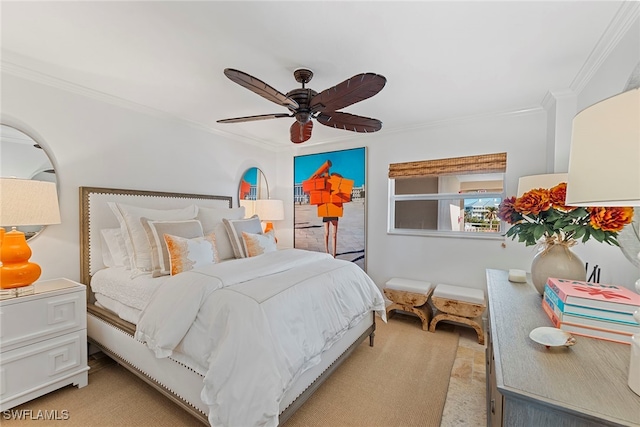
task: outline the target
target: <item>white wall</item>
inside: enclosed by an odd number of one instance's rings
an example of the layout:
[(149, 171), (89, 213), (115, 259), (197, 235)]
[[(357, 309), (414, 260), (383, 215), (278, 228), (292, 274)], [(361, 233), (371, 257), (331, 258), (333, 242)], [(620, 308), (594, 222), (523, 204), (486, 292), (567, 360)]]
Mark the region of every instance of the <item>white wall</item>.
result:
[[(281, 197), (291, 204), (293, 156), (364, 146), (368, 146), (367, 204), (367, 272), (380, 287), (391, 277), (404, 277), (481, 288), (485, 287), (485, 268), (529, 270), (536, 249), (509, 239), (504, 241), (391, 235), (387, 234), (388, 167), (390, 163), (502, 152), (507, 151), (506, 195), (515, 195), (519, 176), (568, 170), (569, 144), (572, 114), (567, 114), (564, 107), (559, 115), (553, 107), (548, 115), (546, 110), (541, 109), (518, 114), (494, 115), (458, 120), (403, 132), (391, 132), (383, 128), (379, 133), (356, 137), (348, 142), (318, 147), (302, 147), (278, 155), (278, 185)], [(607, 57), (571, 102), (578, 111), (600, 100), (622, 91), (633, 69), (640, 59), (640, 26), (637, 19), (623, 38), (609, 52)], [(619, 248), (590, 241), (573, 247), (578, 256), (591, 267), (598, 265), (601, 269), (600, 282), (618, 284), (632, 288), (640, 273), (624, 256)], [(293, 245), (292, 217), (293, 213), (290, 209), (284, 225), (279, 225), (281, 245)], [(615, 158), (603, 161), (603, 168), (615, 166)], [(559, 91), (565, 97), (570, 89)]]
[[(403, 132), (382, 131), (330, 146), (303, 148), (294, 153), (281, 153), (279, 157), (279, 187), (292, 186), (292, 155), (296, 155), (366, 146), (368, 158), (367, 173), (367, 272), (380, 287), (391, 277), (395, 276), (483, 288), (485, 268), (529, 268), (534, 250), (506, 240), (506, 248), (502, 247), (503, 240), (462, 239), (457, 238), (391, 235), (387, 234), (388, 202), (388, 168), (391, 163), (503, 152), (507, 152), (506, 190), (508, 194), (516, 194), (518, 176), (543, 172), (546, 164), (545, 138), (546, 134), (546, 112), (542, 108), (528, 112), (487, 116), (458, 120)], [(292, 244), (293, 231), (290, 227), (287, 231), (288, 244)]]
[[(367, 262), (369, 273), (380, 287), (389, 277), (398, 276), (484, 288), (484, 268), (510, 268), (529, 269), (534, 249), (510, 240), (504, 241), (388, 235), (387, 231), (388, 163), (502, 152), (508, 152), (506, 194), (515, 195), (519, 176), (548, 172), (549, 158), (567, 159), (567, 154), (548, 142), (549, 135), (566, 135), (567, 119), (549, 118), (543, 108), (518, 114), (486, 115), (397, 132), (385, 128), (376, 134), (358, 135), (349, 141), (318, 147), (296, 147), (288, 151), (275, 153), (228, 139), (162, 116), (135, 111), (2, 72), (2, 122), (24, 130), (35, 138), (52, 154), (59, 181), (62, 224), (50, 226), (30, 243), (34, 253), (32, 259), (43, 267), (43, 279), (63, 276), (79, 279), (78, 186), (96, 186), (231, 195), (236, 203), (238, 183), (243, 172), (250, 166), (261, 167), (269, 181), (272, 198), (284, 199), (286, 219), (275, 224), (280, 247), (291, 247), (293, 240), (293, 155), (368, 146)], [(622, 91), (631, 71), (640, 58), (640, 41), (637, 22), (614, 48), (577, 96), (577, 110)], [(601, 281), (631, 286), (639, 274), (618, 248), (590, 242), (575, 249), (585, 262), (602, 267)], [(555, 164), (555, 170), (566, 170), (566, 165)], [(615, 165), (613, 158), (604, 167)], [(548, 129), (549, 122), (558, 129)]]
[(2, 73), (2, 122), (23, 130), (42, 144), (53, 157), (53, 162), (57, 172), (62, 224), (48, 227), (30, 243), (33, 253), (31, 260), (40, 264), (43, 271), (41, 279), (64, 277), (79, 280), (79, 186), (86, 186), (228, 195), (237, 204), (238, 184), (243, 173), (249, 166), (258, 166), (269, 177), (275, 174), (275, 153), (250, 145), (230, 140), (157, 114), (140, 112), (29, 80)]

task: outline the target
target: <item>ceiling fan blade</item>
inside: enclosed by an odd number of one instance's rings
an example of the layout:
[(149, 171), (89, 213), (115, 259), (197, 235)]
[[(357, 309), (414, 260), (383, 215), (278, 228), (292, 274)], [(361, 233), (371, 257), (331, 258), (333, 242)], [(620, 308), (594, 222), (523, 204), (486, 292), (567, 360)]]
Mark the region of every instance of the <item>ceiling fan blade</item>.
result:
[(376, 132), (382, 128), (382, 122), (376, 119), (360, 116), (342, 112), (332, 112), (318, 115), (316, 118), (318, 122), (326, 126), (357, 132), (364, 133)]
[(285, 107), (295, 109), (299, 107), (298, 103), (264, 82), (248, 74), (238, 70), (229, 68), (226, 68), (223, 73), (231, 80), (268, 100)]
[(276, 118), (291, 117), (293, 116), (285, 113), (278, 113), (274, 114), (269, 114), (241, 117), (217, 120), (218, 123), (235, 123), (253, 121), (266, 120)]
[(303, 124), (297, 121), (294, 122), (290, 128), (291, 141), (296, 144), (305, 142), (310, 139), (312, 133), (313, 123), (310, 119), (307, 123)]
[(368, 98), (378, 93), (386, 85), (386, 77), (372, 73), (363, 73), (352, 77), (337, 85), (321, 92), (314, 97), (310, 103), (310, 108), (312, 112), (332, 112), (348, 106)]

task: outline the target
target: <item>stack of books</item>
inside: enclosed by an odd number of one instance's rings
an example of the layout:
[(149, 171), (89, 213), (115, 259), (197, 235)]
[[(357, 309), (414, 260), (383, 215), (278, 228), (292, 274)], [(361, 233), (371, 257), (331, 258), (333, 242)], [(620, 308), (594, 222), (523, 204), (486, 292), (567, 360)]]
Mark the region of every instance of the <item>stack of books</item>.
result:
[(640, 332), (640, 324), (633, 318), (633, 313), (640, 308), (640, 295), (626, 288), (619, 286), (563, 279), (549, 278), (546, 284), (542, 303), (542, 307), (553, 323), (555, 327), (574, 334), (621, 343), (630, 344), (632, 335)]

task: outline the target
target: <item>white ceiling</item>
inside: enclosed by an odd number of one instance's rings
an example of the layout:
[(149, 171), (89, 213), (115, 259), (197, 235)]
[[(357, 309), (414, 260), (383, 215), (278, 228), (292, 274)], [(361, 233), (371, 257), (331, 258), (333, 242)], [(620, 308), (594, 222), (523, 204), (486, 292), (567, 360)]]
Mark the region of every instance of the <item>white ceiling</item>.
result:
[[(378, 95), (342, 110), (382, 120), (384, 133), (433, 124), (444, 120), (490, 113), (539, 108), (548, 92), (577, 88), (596, 62), (600, 47), (612, 41), (616, 28), (610, 23), (626, 11), (622, 1), (484, 2), (286, 1), (179, 1), (167, 2), (133, 1), (15, 2), (1, 1), (2, 66), (4, 70), (139, 108), (161, 112), (233, 139), (240, 139), (274, 148), (290, 147), (289, 130), (293, 118), (232, 124), (217, 124), (217, 119), (271, 113), (287, 113), (286, 109), (262, 98), (225, 78), (223, 68), (237, 68), (262, 80), (284, 93), (300, 86), (291, 75), (295, 68), (304, 67), (314, 70), (314, 78), (307, 86), (319, 92), (363, 71), (383, 74), (389, 81)], [(316, 122), (309, 145), (366, 136), (326, 127)]]

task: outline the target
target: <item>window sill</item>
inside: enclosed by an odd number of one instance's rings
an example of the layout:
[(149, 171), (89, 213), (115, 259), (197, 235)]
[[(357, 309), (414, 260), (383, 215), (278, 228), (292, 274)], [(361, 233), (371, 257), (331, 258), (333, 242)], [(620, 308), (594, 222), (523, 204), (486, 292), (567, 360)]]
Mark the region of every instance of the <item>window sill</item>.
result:
[(453, 238), (472, 239), (495, 240), (504, 240), (504, 235), (501, 233), (477, 232), (465, 232), (443, 231), (426, 230), (406, 229), (391, 229), (387, 231), (388, 235), (419, 236), (426, 237), (438, 237)]

